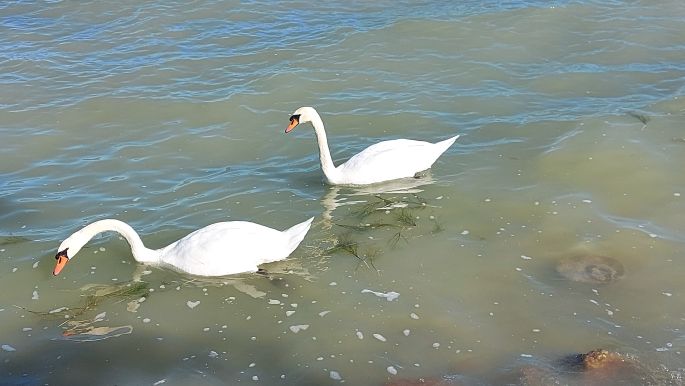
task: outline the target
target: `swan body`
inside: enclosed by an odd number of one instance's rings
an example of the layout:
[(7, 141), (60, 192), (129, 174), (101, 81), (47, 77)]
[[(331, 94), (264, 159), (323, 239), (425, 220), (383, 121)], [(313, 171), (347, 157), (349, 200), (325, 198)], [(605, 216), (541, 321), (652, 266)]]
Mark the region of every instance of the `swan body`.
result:
[(151, 265), (167, 266), (189, 274), (201, 276), (220, 276), (246, 272), (256, 272), (259, 265), (284, 259), (294, 251), (303, 239), (310, 228), (313, 217), (284, 231), (280, 231), (257, 224), (243, 221), (219, 222), (194, 231), (181, 239), (165, 247), (155, 250), (145, 247), (139, 235), (127, 223), (113, 219), (107, 219), (94, 222), (74, 233), (61, 243), (56, 256), (57, 262), (53, 274), (58, 275), (68, 261), (76, 255), (85, 244), (98, 234), (107, 231), (115, 231), (122, 235), (130, 245), (133, 256), (138, 262)]
[(418, 173), (429, 169), (439, 156), (443, 153), (455, 142), (459, 135), (436, 143), (405, 139), (399, 139), (383, 141), (370, 146), (352, 157), (346, 162), (336, 167), (332, 161), (323, 122), (315, 109), (311, 107), (301, 107), (294, 112), (290, 118), (290, 123), (284, 132), (288, 133), (300, 123), (311, 122), (317, 138), (321, 165), (327, 183), (334, 185), (365, 185), (402, 178), (413, 177)]

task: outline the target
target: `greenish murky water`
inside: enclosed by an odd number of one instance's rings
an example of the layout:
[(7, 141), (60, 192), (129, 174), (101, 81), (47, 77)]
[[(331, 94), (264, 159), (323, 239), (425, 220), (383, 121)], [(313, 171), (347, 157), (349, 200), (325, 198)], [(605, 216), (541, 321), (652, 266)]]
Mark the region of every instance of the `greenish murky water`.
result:
[[(194, 2), (126, 1), (119, 3), (62, 1), (6, 2), (0, 5), (0, 138), (0, 377), (3, 384), (176, 385), (197, 384), (367, 385), (464, 384), (620, 384), (684, 384), (685, 198), (685, 5), (678, 1), (371, 2)], [(95, 238), (57, 278), (51, 274), (59, 242), (88, 222), (113, 217), (131, 223), (149, 247), (159, 248), (204, 225), (223, 220), (249, 220), (282, 230), (311, 216), (317, 217), (302, 245), (286, 260), (264, 266), (268, 273), (205, 279), (135, 264), (125, 240), (110, 234)], [(364, 188), (324, 186), (313, 131), (304, 125), (289, 135), (282, 134), (292, 110), (304, 105), (316, 106), (325, 123), (336, 164), (378, 140), (402, 138), (436, 141), (463, 134), (424, 177)], [(559, 358), (604, 347), (639, 363), (640, 373), (627, 379), (563, 371)]]

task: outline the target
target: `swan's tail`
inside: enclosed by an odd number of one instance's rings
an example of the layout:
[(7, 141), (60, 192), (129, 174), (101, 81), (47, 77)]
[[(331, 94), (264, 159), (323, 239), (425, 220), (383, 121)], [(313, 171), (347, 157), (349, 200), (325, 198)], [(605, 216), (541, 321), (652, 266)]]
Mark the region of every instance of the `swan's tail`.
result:
[(285, 234), (289, 241), (290, 252), (294, 251), (302, 241), (309, 230), (314, 217), (312, 217), (307, 220), (301, 223), (295, 225), (288, 229), (282, 232)]
[(436, 143), (434, 144), (437, 146), (441, 149), (439, 153), (441, 154), (446, 151), (449, 147), (453, 145), (456, 140), (460, 137), (460, 135), (456, 135), (456, 136), (450, 138)]

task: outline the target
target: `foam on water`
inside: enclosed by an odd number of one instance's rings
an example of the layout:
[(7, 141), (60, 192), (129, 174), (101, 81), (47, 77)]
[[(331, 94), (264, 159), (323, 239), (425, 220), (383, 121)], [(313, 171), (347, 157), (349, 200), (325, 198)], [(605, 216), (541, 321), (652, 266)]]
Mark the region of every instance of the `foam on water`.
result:
[[(604, 347), (636, 356), (647, 369), (684, 368), (682, 322), (684, 228), (685, 101), (684, 90), (685, 9), (679, 0), (638, 2), (536, 1), (395, 2), (243, 3), (93, 2), (8, 2), (1, 4), (0, 146), (0, 323), (3, 327), (1, 370), (10, 384), (70, 383), (75, 368), (83, 378), (106, 384), (369, 384), (422, 379), (475, 379), (474, 384), (516, 383), (520, 366), (553, 367), (562, 355)], [(189, 277), (161, 268), (138, 268), (124, 240), (106, 234), (96, 238), (55, 278), (50, 271), (59, 242), (89, 221), (111, 217), (130, 222), (149, 247), (159, 247), (215, 221), (244, 219), (281, 229), (306, 216), (318, 216), (305, 240), (288, 260), (264, 266), (266, 274), (210, 279)], [(313, 132), (305, 125), (287, 136), (282, 133), (294, 108), (315, 105), (325, 121), (336, 164), (378, 140), (400, 138), (435, 140), (463, 134), (424, 177), (359, 189), (323, 186)], [(626, 272), (620, 279), (605, 284), (572, 282), (558, 273), (556, 264), (566, 257), (605, 256), (618, 260)]]

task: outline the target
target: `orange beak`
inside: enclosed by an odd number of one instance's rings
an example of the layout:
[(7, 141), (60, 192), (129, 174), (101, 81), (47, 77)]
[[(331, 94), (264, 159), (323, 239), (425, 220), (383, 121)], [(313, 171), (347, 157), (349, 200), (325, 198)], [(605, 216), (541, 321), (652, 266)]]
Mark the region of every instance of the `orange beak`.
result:
[(294, 116), (290, 118), (290, 124), (286, 127), (285, 132), (286, 133), (288, 133), (294, 129), (299, 123), (299, 121), (297, 117)]
[(65, 250), (58, 253), (54, 258), (58, 261), (57, 262), (53, 271), (53, 275), (58, 275), (65, 266), (69, 260), (68, 256), (67, 255), (66, 248)]

